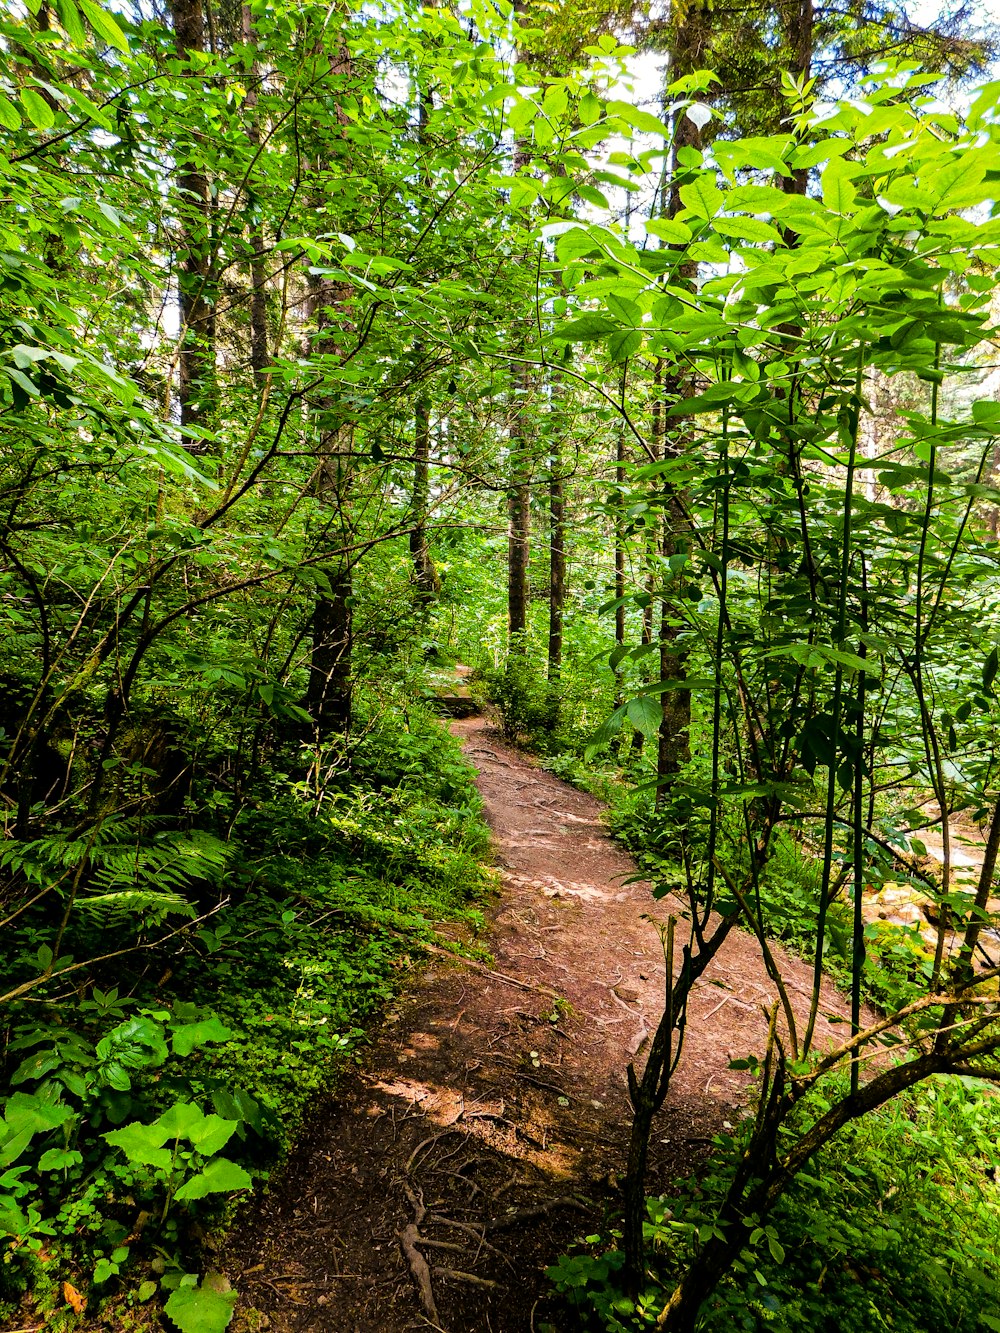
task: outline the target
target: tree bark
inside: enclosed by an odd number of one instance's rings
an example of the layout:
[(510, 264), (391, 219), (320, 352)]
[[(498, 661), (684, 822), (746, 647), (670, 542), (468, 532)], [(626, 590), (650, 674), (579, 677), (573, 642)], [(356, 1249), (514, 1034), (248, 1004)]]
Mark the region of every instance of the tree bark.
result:
[[(656, 806), (661, 807), (667, 802), (674, 780), (689, 759), (690, 691), (679, 685), (687, 673), (687, 654), (678, 646), (680, 627), (674, 605), (677, 597), (665, 594), (661, 600), (659, 644), (660, 683), (669, 687), (661, 693), (662, 715), (658, 736)], [(693, 0), (675, 32), (669, 73), (672, 80), (689, 74), (701, 66), (711, 33), (709, 0)], [(686, 381), (681, 370), (667, 376), (659, 363), (653, 421), (653, 449), (665, 462), (682, 454), (686, 442), (666, 428), (665, 405), (683, 396)], [(684, 553), (688, 545), (689, 526), (681, 499), (668, 478), (664, 488), (660, 552), (665, 580), (670, 557)], [(683, 112), (676, 122), (665, 212), (672, 218), (682, 207), (680, 191), (685, 177), (681, 155), (685, 149), (701, 149), (701, 131), (694, 121)], [(696, 265), (683, 264), (678, 270), (673, 281), (693, 284), (696, 279)]]
[[(614, 532), (615, 545), (614, 558), (615, 634), (616, 647), (623, 650), (626, 642), (626, 613), (624, 604), (626, 581), (626, 543), (624, 503), (624, 491), (626, 475), (627, 450), (624, 425), (618, 431), (616, 446)], [(615, 706), (620, 706), (623, 700), (622, 691), (622, 671), (620, 665), (615, 667)], [(622, 387), (622, 399), (625, 399), (625, 376), (623, 372)]]
[[(417, 606), (425, 611), (440, 591), (440, 581), (430, 554), (427, 536), (427, 521), (429, 501), (430, 402), (423, 394), (416, 403), (414, 418), (414, 466), (412, 496), (413, 520), (409, 543), (413, 570), (412, 575)], [(421, 85), (418, 96), (418, 142), (423, 149), (428, 144), (430, 123), (433, 110), (433, 95), (430, 88)], [(423, 181), (428, 197), (426, 207), (430, 209), (431, 177), (425, 171)], [(418, 344), (415, 350), (419, 361), (423, 348)]]
[(529, 372), (525, 369), (518, 374), (520, 400), (515, 411), (509, 439), (510, 457), (510, 483), (508, 499), (508, 618), (511, 649), (523, 649), (523, 638), (528, 626), (529, 567), (530, 551), (530, 488), (531, 472), (528, 448), (526, 413), (527, 397), (530, 381)]
[(549, 624), (548, 647), (548, 681), (553, 684), (558, 680), (561, 670), (563, 650), (564, 612), (566, 588), (566, 558), (565, 547), (566, 527), (565, 484), (561, 471), (561, 458), (557, 440), (553, 445), (550, 467), (549, 486)]
[[(316, 742), (322, 743), (332, 734), (349, 734), (353, 718), (353, 565), (351, 547), (354, 532), (351, 503), (354, 481), (353, 448), (354, 424), (334, 388), (326, 384), (315, 401), (315, 416), (320, 435), (314, 479), (316, 494), (334, 511), (330, 530), (337, 535), (340, 549), (323, 570), (330, 587), (316, 598), (311, 621), (312, 645), (306, 707), (313, 721)], [(331, 377), (345, 354), (343, 339), (350, 331), (351, 285), (309, 274), (307, 312), (313, 331), (309, 348), (313, 356), (326, 359)], [(351, 56), (342, 41), (328, 59), (328, 77), (335, 94), (353, 75)], [(336, 114), (341, 126), (349, 123), (338, 104)]]
[[(263, 229), (258, 218), (251, 218), (248, 230), (248, 243), (250, 254), (251, 301), (250, 306), (250, 365), (256, 386), (262, 389), (266, 370), (270, 363), (267, 324), (267, 295)], [(252, 147), (257, 151), (261, 142), (260, 128), (255, 114), (258, 100), (257, 84), (260, 77), (260, 66), (254, 61), (251, 69), (245, 104), (248, 117), (247, 136)], [(242, 33), (244, 42), (249, 46), (254, 40), (252, 12), (248, 3), (242, 6)]]
[(416, 601), (419, 608), (426, 609), (440, 591), (440, 582), (429, 548), (426, 526), (429, 506), (430, 403), (422, 397), (415, 406), (414, 434), (414, 468), (412, 498), (413, 518), (409, 541)]
[[(214, 295), (215, 281), (210, 184), (206, 169), (186, 147), (181, 150), (177, 179), (177, 209), (180, 226), (177, 250), (179, 259), (178, 278), (181, 321), (181, 342), (178, 354), (178, 396), (181, 426), (203, 427), (210, 421), (215, 390), (215, 349), (216, 327)], [(204, 51), (205, 16), (201, 0), (169, 0), (177, 54), (183, 62)]]

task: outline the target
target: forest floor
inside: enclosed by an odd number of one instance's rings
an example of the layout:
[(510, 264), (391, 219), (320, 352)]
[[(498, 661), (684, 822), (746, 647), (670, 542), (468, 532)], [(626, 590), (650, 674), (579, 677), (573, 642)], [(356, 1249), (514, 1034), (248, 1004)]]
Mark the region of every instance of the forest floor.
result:
[[(566, 784), (505, 743), (488, 721), (474, 716), (451, 724), (478, 776), (502, 883), (482, 940), (493, 956), (490, 966), (435, 957), (384, 1019), (359, 1069), (344, 1078), (327, 1104), (317, 1107), (289, 1166), (234, 1234), (223, 1267), (241, 1294), (236, 1330), (274, 1329), (277, 1333), (403, 1333), (430, 1328), (455, 1333), (569, 1333), (576, 1325), (549, 1296), (543, 1270), (578, 1237), (601, 1228), (617, 1206), (630, 1119), (624, 1069), (634, 1056), (638, 1063), (663, 1006), (664, 960), (658, 923), (679, 908), (668, 898), (656, 903), (632, 860), (604, 833), (601, 803)], [(661, 1193), (695, 1165), (745, 1096), (747, 1076), (729, 1069), (731, 1059), (762, 1051), (772, 993), (755, 940), (734, 933), (694, 992), (682, 1058), (654, 1132), (648, 1190)], [(810, 965), (775, 949), (792, 996), (806, 1009), (811, 981)], [(829, 985), (822, 1008), (837, 1021), (845, 1003)], [(818, 1040), (833, 1040), (836, 1029), (821, 1017)]]

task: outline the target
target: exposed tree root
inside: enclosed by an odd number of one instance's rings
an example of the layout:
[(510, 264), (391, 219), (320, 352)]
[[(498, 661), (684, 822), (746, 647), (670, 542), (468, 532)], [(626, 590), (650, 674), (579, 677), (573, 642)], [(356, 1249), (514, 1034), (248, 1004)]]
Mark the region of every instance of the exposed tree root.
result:
[(416, 1223), (408, 1223), (399, 1234), (401, 1248), (416, 1283), (422, 1307), (429, 1318), (438, 1326), (440, 1320), (434, 1296), (429, 1266), (417, 1247), (422, 1240)]
[(586, 1201), (572, 1196), (562, 1196), (538, 1205), (516, 1211), (503, 1218), (487, 1223), (487, 1230), (492, 1231), (505, 1229), (544, 1217), (561, 1210), (570, 1209), (587, 1213), (591, 1207)]

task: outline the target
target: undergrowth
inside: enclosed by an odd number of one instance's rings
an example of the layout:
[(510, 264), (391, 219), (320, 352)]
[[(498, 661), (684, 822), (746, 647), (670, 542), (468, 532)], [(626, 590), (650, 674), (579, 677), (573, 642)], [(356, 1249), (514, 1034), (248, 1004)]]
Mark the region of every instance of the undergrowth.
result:
[[(482, 862), (489, 838), (470, 770), (438, 720), (416, 708), (375, 718), (344, 753), (332, 756), (320, 803), (300, 776), (273, 770), (226, 837), (157, 834), (155, 824), (131, 850), (133, 864), (173, 836), (199, 874), (176, 871), (163, 918), (183, 904), (195, 919), (161, 945), (74, 973), (72, 986), (54, 979), (6, 1006), (3, 1053), (6, 1093), (0, 1125), (0, 1226), (7, 1234), (0, 1272), (0, 1318), (66, 1328), (111, 1306), (121, 1312), (161, 1294), (174, 1324), (206, 1332), (226, 1326), (235, 1295), (198, 1279), (204, 1237), (227, 1218), (245, 1190), (266, 1178), (289, 1149), (309, 1100), (327, 1089), (364, 1038), (364, 1026), (394, 992), (424, 940), (452, 946), (435, 932), (445, 923), (461, 923), (474, 936), (491, 882)], [(83, 913), (74, 952), (85, 958), (106, 953), (117, 929), (112, 919)], [(7, 970), (13, 983), (46, 963), (33, 955), (30, 913), (19, 931), (25, 954)], [(153, 857), (159, 867), (177, 862), (177, 850)]]
[[(954, 1076), (937, 1078), (845, 1128), (796, 1179), (768, 1219), (746, 1218), (746, 1244), (738, 1264), (703, 1308), (698, 1333), (802, 1333), (871, 1333), (888, 1328), (898, 1333), (994, 1333), (1000, 1326), (1000, 1103), (991, 1088)], [(716, 1210), (747, 1138), (747, 1124), (715, 1140), (715, 1154), (694, 1178), (677, 1182), (673, 1194), (649, 1199), (646, 1232), (650, 1281), (637, 1303), (624, 1296), (616, 1283), (622, 1262), (614, 1231), (587, 1237), (547, 1272), (577, 1313), (581, 1328), (627, 1333), (653, 1327), (667, 1295), (715, 1224)], [(822, 1111), (817, 1092), (807, 1109)]]

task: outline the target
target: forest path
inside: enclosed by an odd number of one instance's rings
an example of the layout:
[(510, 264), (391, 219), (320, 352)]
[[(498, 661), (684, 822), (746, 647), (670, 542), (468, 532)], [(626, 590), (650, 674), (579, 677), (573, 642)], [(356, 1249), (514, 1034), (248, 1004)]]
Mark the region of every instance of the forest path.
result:
[[(398, 1333), (431, 1328), (453, 1333), (533, 1333), (546, 1324), (566, 1333), (572, 1328), (546, 1296), (545, 1268), (577, 1237), (600, 1227), (619, 1199), (616, 1176), (624, 1161), (629, 1120), (624, 1068), (657, 1023), (663, 994), (663, 953), (654, 917), (665, 920), (671, 900), (654, 903), (648, 883), (632, 882), (637, 866), (602, 830), (600, 803), (562, 782), (501, 741), (491, 724), (476, 716), (451, 723), (478, 775), (503, 886), (490, 916), (486, 940), (495, 960), (489, 969), (436, 959), (389, 1014), (366, 1054), (364, 1068), (346, 1077), (328, 1106), (316, 1113), (286, 1174), (229, 1245), (226, 1270), (241, 1293), (241, 1307), (263, 1311), (277, 1333)], [(691, 1167), (742, 1094), (746, 1077), (727, 1068), (731, 1059), (762, 1049), (772, 995), (753, 938), (732, 935), (692, 997), (685, 1049), (668, 1098), (655, 1126), (649, 1185), (654, 1192)], [(811, 971), (803, 961), (780, 956), (790, 992), (805, 1008)], [(842, 1014), (843, 1003), (830, 988), (823, 1009)], [(259, 1329), (259, 1316), (238, 1317), (236, 1329)], [(819, 1034), (834, 1032), (821, 1017)]]

